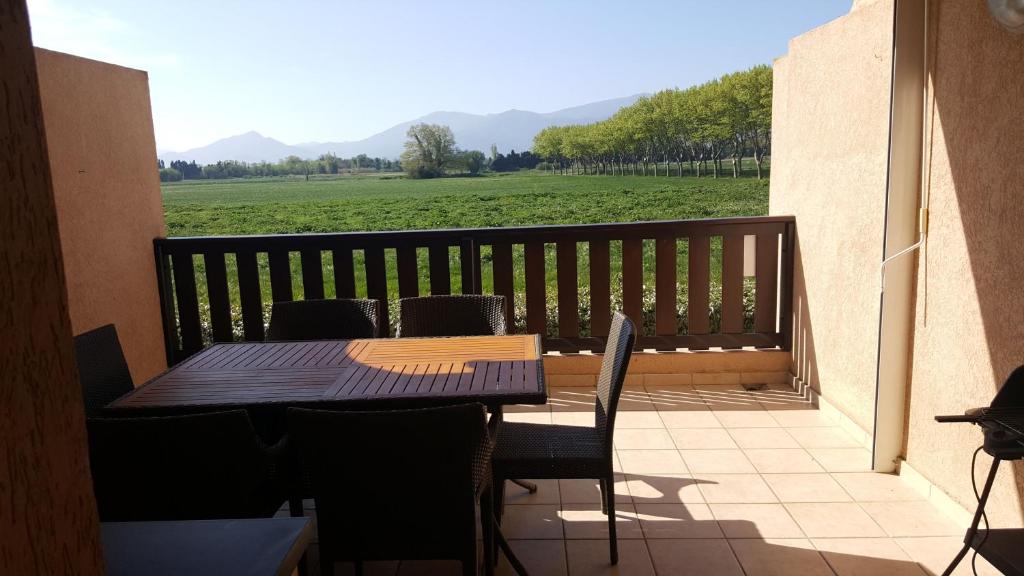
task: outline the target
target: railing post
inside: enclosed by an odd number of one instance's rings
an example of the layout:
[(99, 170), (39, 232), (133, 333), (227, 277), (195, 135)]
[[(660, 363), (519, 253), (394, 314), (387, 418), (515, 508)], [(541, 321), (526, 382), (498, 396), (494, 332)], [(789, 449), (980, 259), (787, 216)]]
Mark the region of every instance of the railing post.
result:
[(178, 353), (177, 322), (174, 314), (173, 293), (173, 288), (170, 280), (171, 276), (168, 259), (160, 244), (160, 239), (156, 238), (154, 242), (154, 253), (156, 269), (158, 294), (161, 314), (161, 322), (163, 330), (165, 353), (168, 366), (172, 366), (177, 363)]
[(473, 237), (463, 237), (460, 242), (460, 258), (462, 290), (462, 294), (479, 294), (481, 290), (479, 279), (479, 249)]
[(793, 327), (792, 309), (794, 286), (795, 228), (795, 222), (786, 222), (782, 240), (782, 273), (781, 277), (782, 285), (779, 310), (779, 327), (781, 335), (781, 349), (788, 351), (792, 349)]

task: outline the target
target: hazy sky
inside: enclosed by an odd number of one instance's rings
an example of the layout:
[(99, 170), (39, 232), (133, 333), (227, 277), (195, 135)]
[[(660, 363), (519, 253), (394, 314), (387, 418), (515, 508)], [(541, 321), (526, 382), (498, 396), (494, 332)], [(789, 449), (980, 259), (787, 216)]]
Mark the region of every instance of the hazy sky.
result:
[(435, 110), (493, 113), (513, 108), (544, 112), (599, 100), (693, 84), (784, 55), (788, 39), (848, 12), (852, 0), (646, 0), (516, 1), (378, 0), (367, 2), (297, 0), (289, 2), (246, 1), (29, 0), (34, 42), (39, 46), (146, 70), (149, 76), (158, 149), (182, 150), (251, 130), (288, 142), (356, 140)]

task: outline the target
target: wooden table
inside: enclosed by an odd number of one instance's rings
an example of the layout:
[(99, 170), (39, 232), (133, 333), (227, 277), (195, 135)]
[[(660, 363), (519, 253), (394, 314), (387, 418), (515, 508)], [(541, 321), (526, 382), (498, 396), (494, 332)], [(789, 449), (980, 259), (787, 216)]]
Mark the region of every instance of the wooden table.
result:
[(291, 576), (312, 538), (312, 527), (308, 518), (270, 518), (264, 519), (169, 521), (137, 522), (109, 522), (101, 524), (106, 573), (111, 576), (177, 576), (181, 575), (242, 576)]
[(226, 343), (213, 345), (112, 403), (109, 408), (119, 411), (153, 409), (163, 411), (240, 407), (294, 406), (348, 408), (420, 407), (478, 401), (497, 411), (506, 404), (543, 404), (546, 396), (539, 335), (496, 336), (276, 342)]

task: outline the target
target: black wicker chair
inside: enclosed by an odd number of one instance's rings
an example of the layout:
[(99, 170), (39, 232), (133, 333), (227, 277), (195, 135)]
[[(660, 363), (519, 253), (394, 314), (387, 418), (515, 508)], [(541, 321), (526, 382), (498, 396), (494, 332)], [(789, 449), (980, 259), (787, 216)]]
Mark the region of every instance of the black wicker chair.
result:
[[(485, 409), (479, 403), (426, 409), (371, 412), (338, 412), (292, 408), (288, 410), (289, 434), (304, 470), (311, 479), (317, 515), (321, 575), (332, 576), (336, 561), (354, 561), (358, 574), (364, 561), (454, 559), (462, 562), (463, 574), (477, 574), (476, 503), (481, 502), (481, 519), (493, 518), (489, 463), (493, 447), (487, 427)], [(485, 569), (489, 575), (493, 566), (492, 523), (483, 521)], [(429, 499), (422, 496), (424, 491), (433, 494)]]
[(283, 302), (275, 302), (272, 307), (270, 324), (267, 334), (267, 340), (309, 340), (332, 339), (376, 338), (379, 334), (379, 301), (374, 299), (323, 299)]
[(163, 417), (127, 418), (94, 418), (87, 421), (91, 469), (101, 521), (129, 521), (264, 517), (273, 516), (285, 501), (293, 467), (289, 466), (283, 441), (269, 448), (260, 441), (245, 410)]
[(505, 335), (507, 330), (505, 321), (506, 303), (504, 296), (479, 295), (440, 295), (414, 298), (404, 298), (399, 301), (400, 310), (399, 337), (469, 336), (477, 335)]
[(120, 344), (115, 326), (109, 324), (81, 334), (74, 338), (75, 357), (83, 393), (84, 406), (87, 416), (99, 415), (107, 404), (133, 390), (134, 384)]
[(500, 425), (493, 458), (494, 494), (497, 501), (499, 519), (504, 480), (512, 478), (575, 479), (599, 479), (602, 493), (602, 510), (608, 515), (611, 564), (618, 564), (614, 503), (614, 482), (612, 462), (612, 444), (617, 406), (634, 344), (635, 330), (633, 323), (623, 314), (616, 312), (613, 318), (598, 380), (594, 427), (505, 422)]

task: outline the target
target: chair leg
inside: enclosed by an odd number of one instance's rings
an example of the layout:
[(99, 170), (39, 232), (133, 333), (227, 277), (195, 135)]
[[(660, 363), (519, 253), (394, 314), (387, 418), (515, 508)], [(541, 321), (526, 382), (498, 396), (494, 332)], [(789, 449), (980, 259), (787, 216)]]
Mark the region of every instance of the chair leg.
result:
[(608, 509), (606, 503), (606, 496), (608, 488), (607, 488), (605, 479), (599, 479), (599, 487), (601, 496), (601, 500), (602, 514), (608, 514)]
[(526, 480), (516, 479), (512, 479), (511, 481), (525, 489), (527, 489), (530, 494), (535, 494), (538, 490), (538, 486), (534, 483)]
[(354, 572), (355, 576), (364, 576), (364, 562), (360, 560), (354, 561)]
[(492, 488), (488, 488), (482, 495), (480, 505), (480, 519), (482, 531), (482, 536), (484, 560), (484, 569), (485, 575), (489, 576), (493, 573), (493, 569), (496, 564), (495, 546), (493, 518), (494, 506), (494, 499), (491, 493)]
[(607, 511), (609, 527), (610, 563), (617, 566), (618, 560), (615, 507), (614, 482), (614, 477), (610, 474), (607, 479), (602, 481), (605, 486), (604, 495), (605, 507)]

